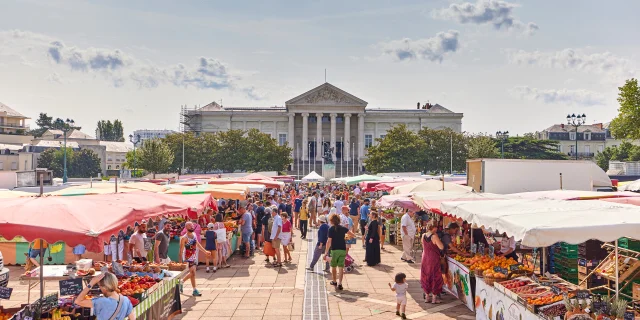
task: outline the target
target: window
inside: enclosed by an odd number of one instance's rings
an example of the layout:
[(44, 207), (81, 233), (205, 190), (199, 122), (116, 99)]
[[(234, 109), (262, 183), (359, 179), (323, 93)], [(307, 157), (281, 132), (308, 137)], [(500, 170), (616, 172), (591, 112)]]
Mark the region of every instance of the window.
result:
[(569, 139), (572, 140), (576, 140), (576, 132), (570, 132), (569, 135)]
[(14, 161), (15, 162), (12, 162), (11, 166), (11, 170), (18, 170), (18, 163)]
[(599, 145), (597, 148), (597, 152), (599, 153), (603, 152), (604, 147), (603, 145)]
[(589, 152), (590, 154), (590, 145), (585, 145), (584, 148), (584, 152), (588, 154)]
[(119, 165), (118, 165), (116, 165), (116, 169), (118, 169), (119, 171), (120, 167)]
[(373, 135), (367, 134), (366, 133), (364, 138), (365, 148), (368, 148), (372, 146), (373, 142)]
[(573, 145), (571, 145), (570, 148), (570, 153), (573, 154), (574, 154), (575, 150), (575, 146)]
[(309, 123), (316, 123), (317, 121), (317, 117), (315, 116), (309, 116)]
[(111, 165), (108, 165), (107, 170), (111, 170)]
[(380, 135), (380, 139), (384, 139), (386, 136), (386, 134), (382, 134), (384, 135)]
[(584, 140), (591, 140), (591, 133), (589, 132), (585, 132), (584, 135)]
[(557, 148), (558, 152), (563, 152), (563, 147), (560, 143)]
[(287, 141), (287, 134), (280, 133), (278, 137), (278, 142), (280, 146), (286, 145)]

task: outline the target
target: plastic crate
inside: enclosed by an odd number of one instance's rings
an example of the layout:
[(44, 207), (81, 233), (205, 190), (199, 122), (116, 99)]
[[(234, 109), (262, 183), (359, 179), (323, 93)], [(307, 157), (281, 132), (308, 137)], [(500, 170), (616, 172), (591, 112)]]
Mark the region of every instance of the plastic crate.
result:
[(629, 238), (623, 237), (618, 240), (618, 243), (619, 247), (625, 248), (630, 250), (639, 251), (640, 251), (640, 240), (631, 239)]
[(574, 251), (563, 251), (559, 253), (556, 253), (556, 256), (561, 258), (570, 259), (578, 259), (579, 257), (577, 249)]

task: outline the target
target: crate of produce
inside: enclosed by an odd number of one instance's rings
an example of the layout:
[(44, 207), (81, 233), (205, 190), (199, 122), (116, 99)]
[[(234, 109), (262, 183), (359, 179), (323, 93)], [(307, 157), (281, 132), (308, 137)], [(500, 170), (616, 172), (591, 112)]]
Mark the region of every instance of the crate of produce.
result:
[(560, 249), (563, 250), (557, 253), (556, 252), (556, 257), (559, 258), (565, 258), (574, 259), (578, 259), (579, 257), (577, 249), (575, 250), (568, 250)]
[(639, 251), (640, 251), (640, 240), (631, 239), (629, 238), (623, 237), (618, 240), (618, 243), (619, 247), (625, 248), (630, 250)]

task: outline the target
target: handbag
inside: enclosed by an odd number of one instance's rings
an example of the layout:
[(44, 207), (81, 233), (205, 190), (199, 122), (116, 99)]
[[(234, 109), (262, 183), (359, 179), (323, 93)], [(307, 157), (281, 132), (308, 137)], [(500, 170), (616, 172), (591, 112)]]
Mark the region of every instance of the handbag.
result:
[(289, 243), (287, 246), (288, 250), (290, 251), (294, 251), (295, 249), (295, 247), (293, 243)]
[(271, 242), (265, 242), (264, 244), (263, 253), (268, 256), (275, 256), (275, 250), (273, 247)]

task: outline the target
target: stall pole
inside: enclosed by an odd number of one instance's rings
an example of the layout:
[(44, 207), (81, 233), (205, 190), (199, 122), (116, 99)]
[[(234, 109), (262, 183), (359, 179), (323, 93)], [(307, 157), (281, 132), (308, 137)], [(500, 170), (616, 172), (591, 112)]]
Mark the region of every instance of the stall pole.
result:
[(115, 180), (115, 193), (119, 192), (118, 191), (118, 178), (116, 175)]
[[(541, 271), (541, 275), (544, 275), (547, 270), (547, 247), (543, 247), (542, 250), (542, 257), (541, 262), (542, 260)], [(534, 264), (535, 266), (535, 262), (534, 260)]]
[(562, 173), (559, 174), (560, 182), (560, 190), (563, 190), (563, 184)]
[(442, 172), (442, 191), (445, 191), (445, 183), (444, 172)]
[[(40, 249), (39, 248), (40, 252), (39, 258), (40, 262), (40, 270), (39, 274), (40, 286), (40, 299), (42, 299), (44, 295), (44, 289), (43, 270), (43, 263), (44, 265), (43, 256), (44, 256), (42, 248), (43, 248), (43, 239), (41, 238), (39, 239)], [(40, 312), (41, 314), (41, 309)]]
[(40, 192), (39, 196), (42, 197), (43, 193), (43, 180), (44, 172), (41, 172), (39, 175), (39, 182)]
[(92, 188), (92, 175), (90, 178), (90, 188)]
[(619, 295), (619, 267), (618, 244), (618, 239), (616, 239), (615, 242), (615, 247), (614, 251), (615, 257), (615, 295), (617, 299)]

